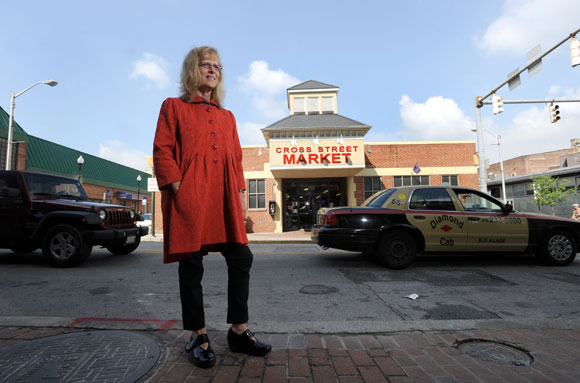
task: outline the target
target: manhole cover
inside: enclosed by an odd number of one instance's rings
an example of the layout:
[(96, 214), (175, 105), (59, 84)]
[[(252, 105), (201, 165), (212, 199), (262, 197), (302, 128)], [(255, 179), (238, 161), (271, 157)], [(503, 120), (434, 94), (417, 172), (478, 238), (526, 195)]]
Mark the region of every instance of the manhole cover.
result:
[(461, 341), (455, 343), (456, 348), (466, 354), (482, 362), (489, 363), (493, 363), (502, 365), (525, 366), (529, 366), (534, 360), (531, 354), (526, 350), (520, 347), (497, 341), (481, 339), (469, 339)]
[(334, 287), (324, 286), (326, 285), (307, 285), (300, 289), (300, 293), (307, 294), (329, 294), (338, 292), (338, 289)]
[(161, 355), (162, 351), (156, 340), (141, 334), (123, 331), (104, 330), (103, 331), (80, 332), (48, 337), (0, 348), (0, 382), (14, 383), (19, 382), (25, 383), (48, 382), (54, 383), (77, 382), (107, 382), (116, 383), (135, 382), (146, 375), (157, 363), (162, 361)]

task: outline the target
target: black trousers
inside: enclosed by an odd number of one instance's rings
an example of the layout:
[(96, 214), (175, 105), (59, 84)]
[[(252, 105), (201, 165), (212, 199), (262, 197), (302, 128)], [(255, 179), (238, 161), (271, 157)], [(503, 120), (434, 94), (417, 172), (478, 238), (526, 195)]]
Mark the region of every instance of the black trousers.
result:
[[(240, 247), (235, 244), (219, 244), (218, 249), (225, 258), (228, 269), (228, 300), (227, 323), (234, 324), (246, 323), (248, 319), (248, 306), (250, 271), (254, 257), (248, 246)], [(180, 261), (178, 270), (183, 324), (184, 329), (193, 331), (205, 328), (205, 319), (202, 284), (201, 285), (204, 270), (203, 265), (203, 256), (201, 252), (196, 252), (189, 258)]]

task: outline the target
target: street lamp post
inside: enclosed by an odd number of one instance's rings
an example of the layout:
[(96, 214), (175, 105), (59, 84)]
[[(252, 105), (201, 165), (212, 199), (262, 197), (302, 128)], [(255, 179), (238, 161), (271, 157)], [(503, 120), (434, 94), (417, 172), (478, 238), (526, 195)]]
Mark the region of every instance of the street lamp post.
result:
[(40, 81), (35, 83), (17, 94), (11, 93), (11, 102), (9, 120), (8, 134), (7, 143), (7, 150), (5, 170), (11, 170), (12, 150), (12, 143), (13, 129), (14, 117), (15, 99), (33, 87), (39, 84), (46, 84), (52, 87), (56, 86), (58, 83), (53, 80), (49, 80), (45, 81)]
[(498, 149), (499, 153), (499, 158), (501, 175), (502, 187), (502, 192), (503, 202), (507, 204), (507, 200), (505, 182), (504, 169), (502, 156), (501, 145), (501, 135), (498, 135), (484, 128), (485, 131), (496, 138), (497, 140)]
[(84, 162), (84, 159), (81, 154), (77, 159), (78, 167), (78, 181), (81, 182), (82, 174), (82, 166)]
[(138, 187), (137, 204), (138, 211), (140, 214), (140, 209), (139, 205), (141, 201), (140, 200), (140, 183), (142, 179), (140, 175), (138, 175), (137, 178)]

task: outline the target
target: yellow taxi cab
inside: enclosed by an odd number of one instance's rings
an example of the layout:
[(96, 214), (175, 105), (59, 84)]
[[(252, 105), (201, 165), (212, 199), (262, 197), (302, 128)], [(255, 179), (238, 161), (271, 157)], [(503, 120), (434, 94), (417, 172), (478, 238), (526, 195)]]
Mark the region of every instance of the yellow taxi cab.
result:
[(511, 206), (475, 189), (452, 186), (415, 186), (394, 188), (381, 191), (370, 197), (359, 207), (322, 208), (318, 211), (317, 224), (313, 226), (311, 238), (322, 247), (362, 252), (374, 253), (381, 264), (394, 269), (404, 268), (413, 263), (417, 254), (482, 253), (523, 253), (534, 254), (550, 265), (567, 265), (575, 259), (580, 236), (580, 223), (571, 219), (539, 214), (516, 212)]

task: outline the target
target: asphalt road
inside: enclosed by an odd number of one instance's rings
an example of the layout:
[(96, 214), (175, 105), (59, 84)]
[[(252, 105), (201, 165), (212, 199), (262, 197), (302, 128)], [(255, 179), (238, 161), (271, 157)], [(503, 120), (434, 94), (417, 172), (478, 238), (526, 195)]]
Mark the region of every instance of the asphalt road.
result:
[[(323, 250), (314, 245), (278, 244), (251, 244), (255, 257), (252, 272), (250, 307), (250, 326), (260, 332), (345, 332), (352, 333), (424, 329), (451, 329), (465, 321), (522, 323), (533, 322), (579, 322), (580, 258), (567, 267), (551, 267), (540, 264), (532, 257), (510, 257), (498, 255), (482, 257), (422, 257), (410, 268), (403, 270), (389, 270), (376, 265), (370, 256), (345, 251)], [(161, 243), (144, 242), (132, 255), (115, 256), (102, 249), (94, 248), (91, 258), (79, 267), (67, 269), (54, 268), (45, 263), (39, 251), (26, 255), (16, 255), (7, 250), (0, 250), (0, 318), (79, 318), (84, 317), (180, 320), (180, 310), (176, 264), (162, 265)], [(225, 330), (227, 278), (225, 263), (221, 255), (211, 253), (205, 259), (204, 287), (207, 325), (210, 329)], [(418, 295), (416, 299), (407, 298), (412, 294)]]

